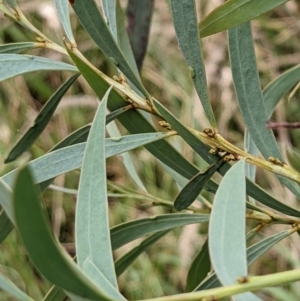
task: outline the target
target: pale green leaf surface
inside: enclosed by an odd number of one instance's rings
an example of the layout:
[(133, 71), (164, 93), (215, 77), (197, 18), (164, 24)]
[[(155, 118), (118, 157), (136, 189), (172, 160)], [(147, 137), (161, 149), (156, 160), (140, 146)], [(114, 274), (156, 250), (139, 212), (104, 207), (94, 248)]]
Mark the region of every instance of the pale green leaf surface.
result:
[(248, 232), (247, 231), (246, 238), (246, 243), (248, 246), (256, 235), (257, 237), (258, 232), (259, 233), (256, 228), (253, 228), (253, 229)]
[[(106, 106), (109, 93), (111, 90), (110, 88), (102, 100), (94, 118), (86, 146), (83, 160), (76, 205), (75, 230), (76, 252), (78, 265), (83, 268), (84, 262), (89, 258), (94, 265), (101, 271), (106, 279), (116, 288), (118, 287), (114, 268), (109, 229), (107, 192), (106, 187), (106, 167), (105, 144)], [(87, 275), (91, 278), (95, 275)]]
[[(53, 147), (49, 152), (65, 147), (71, 145), (77, 144), (86, 141), (90, 130), (91, 125), (89, 124), (88, 124), (70, 134)], [(129, 109), (129, 107), (125, 107), (111, 113), (106, 116), (106, 124), (110, 123), (110, 122)], [(48, 180), (40, 183), (40, 187), (41, 191), (44, 191), (51, 183), (53, 179)]]
[(58, 14), (61, 24), (65, 32), (67, 37), (72, 44), (75, 45), (76, 45), (71, 26), (70, 18), (69, 13), (69, 3), (68, 1), (60, 0), (54, 0), (55, 6), (56, 6), (56, 10)]
[(177, 0), (171, 0), (170, 4), (173, 17), (173, 21), (180, 48), (185, 58), (187, 64), (190, 70), (191, 76), (198, 95), (201, 101), (205, 113), (208, 120), (213, 127), (216, 127), (216, 121), (209, 98), (205, 71), (205, 67), (204, 65), (200, 38), (197, 25), (197, 20), (195, 2), (194, 0), (179, 1)]
[(65, 82), (52, 96), (44, 106), (35, 119), (32, 126), (25, 132), (10, 152), (4, 162), (7, 163), (11, 162), (18, 158), (19, 156), (30, 148), (46, 127), (54, 113), (62, 98), (70, 87), (73, 84), (80, 74), (78, 73)]
[[(147, 192), (147, 191), (138, 174), (134, 165), (131, 157), (129, 153), (122, 153), (121, 156), (123, 160), (123, 163), (128, 173), (131, 177), (135, 183), (142, 191)], [(111, 122), (106, 128), (106, 129), (108, 133), (111, 137), (119, 137), (122, 135), (121, 134), (115, 122)]]
[[(42, 189), (44, 189), (50, 185), (51, 179), (61, 174), (81, 167), (86, 144), (84, 143), (80, 143), (78, 144), (54, 151), (28, 163), (32, 170), (34, 175), (36, 184), (41, 183)], [(122, 152), (128, 151), (135, 148), (160, 139), (166, 138), (169, 134), (161, 133), (149, 133), (147, 134), (141, 134), (126, 136), (121, 139), (116, 139), (119, 141), (108, 139), (106, 141), (106, 158), (116, 155)], [(13, 228), (7, 215), (3, 212), (0, 217), (0, 241), (4, 240)], [(14, 170), (3, 176), (0, 180), (3, 181), (11, 187), (18, 170)], [(8, 199), (4, 194), (0, 202), (7, 203)], [(9, 211), (12, 205), (8, 205), (8, 209)], [(119, 145), (122, 139), (122, 145)], [(69, 141), (72, 141), (71, 136)], [(88, 133), (84, 133), (85, 136)]]
[[(264, 105), (257, 69), (250, 23), (246, 23), (230, 30), (228, 35), (229, 39), (229, 49), (231, 64), (233, 78), (240, 109), (246, 125), (252, 139), (262, 154), (266, 159), (271, 156), (282, 159), (276, 140), (271, 130), (266, 129), (267, 116)], [(277, 176), (283, 184), (287, 187), (298, 197), (300, 197), (300, 188), (296, 183), (282, 176)]]
[(248, 265), (249, 265), (255, 261), (259, 256), (265, 252), (271, 247), (290, 235), (291, 235), (291, 231), (289, 230), (285, 230), (281, 232), (280, 232), (269, 237), (254, 244), (247, 249), (247, 259)]
[(20, 53), (27, 50), (33, 49), (39, 47), (38, 44), (39, 43), (31, 42), (22, 42), (18, 43), (11, 43), (0, 45), (0, 54), (11, 53), (16, 53), (14, 54)]
[[(259, 152), (259, 151), (248, 132), (248, 131), (246, 128), (244, 135), (244, 150), (248, 153), (253, 155), (254, 156), (258, 156)], [(247, 164), (245, 166), (245, 176), (252, 181), (255, 182), (256, 174), (256, 167), (255, 165)], [(255, 200), (253, 198), (249, 198), (250, 203), (255, 204)]]
[[(66, 137), (51, 149), (50, 151), (53, 151), (70, 145), (77, 144), (82, 142), (86, 142), (90, 129), (91, 126), (92, 125), (88, 124), (84, 126), (75, 131)], [(118, 117), (120, 115), (125, 112), (130, 108), (128, 107), (123, 107), (107, 115), (106, 116), (106, 124), (108, 124)]]
[(178, 213), (172, 214), (159, 215), (147, 218), (136, 220), (129, 222), (124, 223), (111, 228), (111, 237), (113, 251), (118, 248), (133, 240), (151, 233), (174, 228), (175, 227), (182, 226), (195, 223), (208, 222), (210, 216), (207, 214), (187, 214)]
[[(289, 236), (292, 233), (288, 230), (286, 230), (268, 237), (247, 248), (247, 262), (248, 266), (250, 265), (264, 253), (270, 249), (273, 246), (279, 242), (283, 239)], [(206, 279), (200, 284), (198, 286), (194, 291), (204, 290), (207, 289), (216, 287), (221, 286), (221, 285), (215, 273), (214, 273)]]
[(229, 0), (220, 5), (204, 18), (199, 24), (199, 28), (201, 37), (205, 37), (234, 27), (240, 24), (244, 23), (261, 15), (279, 6), (288, 1), (289, 0), (274, 0), (270, 1), (252, 0)]
[[(61, 174), (81, 167), (84, 151), (85, 151), (86, 143), (80, 143), (75, 145), (66, 147), (52, 152), (38, 158), (28, 163), (33, 173), (37, 183), (39, 183), (57, 176)], [(125, 136), (116, 140), (114, 139), (106, 139), (106, 158), (125, 152), (154, 141), (155, 141), (169, 137), (167, 133), (148, 133), (144, 134), (140, 134)], [(18, 170), (13, 170), (1, 178), (11, 186)]]
[(247, 274), (246, 248), (245, 233), (246, 193), (245, 173), (244, 169), (246, 161), (242, 160), (231, 167), (222, 180), (216, 193), (213, 204), (209, 226), (209, 248), (211, 261), (214, 269), (218, 277), (223, 285), (230, 285), (236, 283), (236, 278), (248, 275)]
[[(3, 178), (0, 178), (0, 202), (1, 206), (5, 212), (6, 214), (13, 223), (15, 223), (12, 205), (11, 201), (12, 199), (12, 191), (11, 187), (7, 184)], [(3, 216), (4, 212), (2, 212), (1, 217)], [(2, 222), (4, 221), (3, 219)]]
[(160, 231), (155, 233), (151, 235), (145, 239), (137, 246), (121, 257), (115, 262), (115, 268), (117, 276), (121, 275), (126, 269), (126, 268), (130, 266), (135, 259), (141, 254), (150, 246), (153, 244), (162, 237), (166, 235), (169, 231), (170, 230), (166, 230), (164, 231)]
[(82, 267), (86, 274), (90, 276), (88, 277), (93, 280), (98, 287), (101, 287), (102, 290), (114, 300), (119, 301), (126, 300), (116, 289), (112, 284), (112, 283), (108, 281), (108, 280), (92, 261), (88, 257), (84, 262)]
[(0, 54), (0, 81), (10, 78), (17, 75), (29, 72), (43, 70), (63, 70), (68, 71), (79, 72), (75, 66), (65, 63), (46, 58), (36, 56), (16, 54)]
[(124, 74), (135, 87), (145, 96), (149, 98), (150, 96), (135, 73), (130, 67), (119, 48), (109, 30), (103, 18), (100, 13), (98, 8), (94, 0), (83, 0), (81, 1), (77, 1), (72, 5), (76, 14), (83, 26), (95, 42), (99, 47), (114, 63)]
[(117, 21), (116, 10), (117, 0), (101, 0), (103, 10), (106, 18), (107, 24), (116, 42), (118, 43), (118, 34)]
[(111, 233), (112, 249), (114, 250), (134, 240), (139, 238), (153, 233), (157, 233), (163, 231), (168, 231), (176, 227), (183, 226), (195, 223), (209, 222), (209, 214), (191, 214), (175, 213), (173, 214), (166, 214), (154, 216), (147, 218), (132, 221), (120, 224), (111, 228)]
[(56, 285), (77, 295), (95, 300), (111, 300), (101, 289), (96, 286), (86, 277), (72, 260), (58, 244), (53, 235), (48, 220), (47, 222), (46, 214), (42, 207), (35, 187), (32, 175), (28, 167), (25, 167), (19, 171), (14, 187), (14, 192), (13, 201), (17, 228), (28, 253), (36, 267), (47, 279)]
[[(253, 155), (254, 156), (258, 156), (259, 152), (259, 151), (252, 139), (248, 131), (246, 129), (244, 139), (244, 147), (245, 151)], [(250, 179), (251, 181), (255, 182), (256, 167), (255, 165), (247, 164), (245, 166), (245, 173), (246, 177)]]
[(13, 282), (1, 273), (0, 274), (0, 289), (5, 291), (9, 293), (12, 296), (16, 298), (21, 301), (34, 301), (34, 300), (17, 287)]

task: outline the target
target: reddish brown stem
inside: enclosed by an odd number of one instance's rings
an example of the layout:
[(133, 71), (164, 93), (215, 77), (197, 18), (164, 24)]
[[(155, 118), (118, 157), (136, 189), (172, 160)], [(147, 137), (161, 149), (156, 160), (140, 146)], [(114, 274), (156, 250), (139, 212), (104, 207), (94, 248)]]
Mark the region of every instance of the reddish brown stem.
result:
[(269, 121), (266, 126), (269, 129), (288, 128), (295, 129), (297, 128), (300, 128), (300, 122), (277, 122)]

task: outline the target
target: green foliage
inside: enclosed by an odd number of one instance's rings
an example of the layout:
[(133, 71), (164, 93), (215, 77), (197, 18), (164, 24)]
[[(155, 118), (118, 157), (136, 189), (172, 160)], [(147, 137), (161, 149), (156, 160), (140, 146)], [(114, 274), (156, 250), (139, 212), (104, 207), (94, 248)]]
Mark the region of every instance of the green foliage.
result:
[[(299, 66), (293, 66), (273, 79), (262, 79), (258, 70), (260, 63), (255, 53), (252, 29), (253, 19), (269, 12), (264, 18), (268, 20), (272, 12), (287, 1), (260, 1), (228, 0), (198, 21), (195, 0), (170, 1), (169, 8), (183, 59), (170, 79), (174, 101), (168, 103), (150, 86), (161, 81), (152, 76), (146, 79), (142, 71), (149, 37), (154, 1), (129, 1), (125, 9), (122, 2), (103, 0), (100, 7), (95, 0), (54, 1), (54, 6), (66, 36), (53, 37), (53, 32), (39, 31), (36, 18), (30, 20), (14, 0), (0, 1), (0, 9), (9, 19), (10, 27), (3, 29), (3, 43), (0, 47), (0, 81), (4, 88), (3, 97), (14, 97), (13, 106), (23, 98), (22, 91), (42, 91), (37, 102), (44, 104), (35, 118), (29, 118), (15, 144), (10, 137), (4, 151), (0, 182), (0, 203), (3, 210), (0, 216), (0, 241), (6, 248), (17, 235), (21, 242), (11, 248), (30, 257), (32, 278), (24, 276), (25, 288), (12, 276), (0, 271), (0, 289), (16, 300), (62, 301), (67, 300), (116, 300), (139, 299), (172, 301), (179, 300), (219, 300), (233, 296), (238, 301), (265, 300), (265, 294), (280, 298), (287, 296), (296, 300), (299, 296), (291, 283), (300, 280), (299, 262), (289, 258), (285, 259), (292, 268), (285, 271), (264, 267), (264, 258), (287, 238), (299, 232), (300, 212), (296, 206), (279, 193), (270, 193), (270, 188), (284, 184), (289, 190), (289, 198), (299, 198), (300, 173), (286, 163), (274, 134), (266, 125), (279, 102), (300, 80)], [(233, 82), (240, 111), (239, 122), (247, 130), (243, 134), (229, 125), (230, 135), (222, 135), (221, 120), (207, 76), (205, 48), (201, 38), (228, 30), (228, 49)], [(188, 225), (198, 226), (193, 254), (197, 254), (185, 274), (177, 256), (184, 256), (189, 247), (183, 243), (179, 252), (169, 242), (187, 238), (179, 228)], [(100, 103), (83, 110), (72, 104), (63, 122), (52, 122), (68, 93), (72, 95), (96, 95)], [(202, 121), (194, 118), (191, 91), (195, 88), (210, 128), (203, 127)], [(108, 181), (110, 166), (120, 167), (116, 157), (121, 154), (124, 161), (121, 180)], [(40, 73), (30, 82), (27, 72), (41, 72), (53, 86), (47, 91), (43, 88)], [(67, 214), (64, 231), (56, 222), (65, 205)], [(21, 128), (22, 122), (7, 113), (5, 126), (12, 126), (10, 118)], [(188, 84), (185, 92), (178, 88), (177, 79), (181, 77)], [(24, 35), (28, 41), (20, 39), (5, 39), (12, 29), (16, 36)], [(2, 260), (14, 269), (17, 258), (6, 259), (4, 254)], [(18, 83), (22, 83), (22, 89), (11, 89), (17, 75)], [(252, 270), (249, 266), (255, 261), (260, 262), (260, 268)], [(143, 288), (138, 291), (130, 288), (131, 283)], [(170, 265), (179, 267), (174, 271), (166, 272)], [(63, 193), (67, 196), (63, 203), (59, 196)], [(58, 215), (49, 211), (58, 207)], [(70, 15), (80, 22), (71, 22)], [(188, 109), (187, 117), (180, 113)], [(273, 292), (269, 286), (279, 286)], [(267, 86), (261, 90), (262, 80)], [(240, 148), (244, 138), (245, 149)], [(70, 6), (76, 15), (69, 13)]]

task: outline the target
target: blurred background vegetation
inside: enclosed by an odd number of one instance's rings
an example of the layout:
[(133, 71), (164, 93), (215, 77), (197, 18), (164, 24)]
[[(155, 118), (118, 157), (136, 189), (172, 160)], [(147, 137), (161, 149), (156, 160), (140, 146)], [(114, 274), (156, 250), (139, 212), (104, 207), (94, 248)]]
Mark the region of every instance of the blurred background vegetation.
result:
[[(38, 158), (71, 132), (92, 121), (98, 103), (95, 94), (81, 76), (65, 96), (48, 126), (29, 152), (16, 161), (7, 165), (3, 164), (6, 155), (18, 138), (31, 124), (40, 109), (61, 84), (71, 75), (66, 72), (37, 72), (15, 77), (0, 83), (0, 153), (1, 175), (31, 158)], [(148, 49), (141, 72), (144, 84), (150, 93), (165, 104), (185, 124), (199, 129), (208, 126), (191, 81), (190, 74), (178, 46), (167, 0), (156, 0), (153, 12)], [(141, 299), (184, 292), (187, 270), (206, 238), (206, 227), (195, 224), (169, 233), (141, 255), (135, 263), (119, 277), (120, 291), (129, 299)], [(252, 22), (255, 41), (258, 68), (260, 73), (262, 88), (277, 76), (300, 61), (300, 1), (289, 1), (284, 5)], [(221, 134), (231, 142), (242, 148), (243, 144), (244, 127), (235, 98), (228, 57), (226, 32), (203, 39), (205, 62), (211, 98)], [(76, 196), (79, 174), (78, 170), (56, 178), (52, 187), (43, 194), (43, 201), (48, 210), (54, 233), (70, 254), (75, 255), (73, 228)], [(124, 168), (121, 158), (115, 157), (107, 162), (107, 178), (119, 187), (111, 189), (110, 208), (111, 225), (173, 210), (169, 207), (152, 206), (152, 202), (144, 198), (118, 198), (113, 193), (121, 193), (124, 188), (138, 190)], [(0, 269), (36, 300), (41, 300), (51, 285), (33, 268), (16, 232), (14, 230), (0, 246)], [(131, 153), (136, 168), (149, 193), (158, 198), (172, 201), (179, 190), (170, 177), (146, 150), (138, 149)], [(250, 267), (250, 273), (258, 275), (300, 267), (300, 251), (297, 247), (299, 238), (293, 235), (275, 247)], [(29, 0), (18, 0), (20, 7), (32, 23), (49, 37), (61, 45), (63, 35), (52, 1)], [(92, 63), (106, 73), (112, 76), (114, 66), (105, 57), (85, 32), (71, 10), (73, 27), (79, 48)], [(300, 162), (296, 153), (300, 145), (299, 130), (280, 129), (275, 132), (285, 158), (292, 157), (295, 168), (300, 169)], [(35, 41), (35, 35), (1, 15), (0, 43)], [(275, 175), (257, 170), (257, 182), (268, 191), (286, 203), (295, 206), (297, 201), (288, 190), (281, 187)], [(295, 91), (294, 95), (287, 95), (278, 106), (273, 117), (277, 121), (300, 121), (299, 91)], [(265, 289), (259, 296), (264, 300), (300, 300), (300, 285), (295, 283), (282, 288)], [(174, 138), (174, 143), (186, 158), (203, 167), (203, 163), (182, 140)], [(222, 3), (222, 0), (196, 1), (200, 18)], [(66, 59), (62, 54), (49, 51), (36, 49), (29, 53), (62, 60)], [(135, 241), (114, 252), (116, 259), (139, 242)], [(0, 300), (15, 300), (1, 291)], [(212, 196), (205, 191), (205, 197), (210, 200)], [(270, 231), (267, 226), (260, 235)], [(121, 1), (122, 6), (126, 7), (128, 1)], [(278, 225), (278, 232), (285, 227)], [(252, 229), (256, 222), (250, 222)], [(58, 187), (69, 188), (65, 191)], [(127, 133), (120, 127), (121, 133)], [(292, 246), (291, 240), (297, 240)]]

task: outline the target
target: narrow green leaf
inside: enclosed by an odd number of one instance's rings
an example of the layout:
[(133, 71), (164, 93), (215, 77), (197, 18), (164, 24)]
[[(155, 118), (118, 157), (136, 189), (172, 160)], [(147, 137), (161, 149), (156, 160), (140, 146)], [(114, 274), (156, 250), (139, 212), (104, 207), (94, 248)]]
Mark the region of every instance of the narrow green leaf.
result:
[[(90, 130), (91, 125), (87, 124), (89, 125), (84, 126), (76, 131), (72, 133), (65, 138), (52, 148), (49, 152), (65, 147), (71, 145), (77, 144), (86, 141)], [(106, 124), (110, 123), (110, 122), (129, 109), (131, 107), (125, 107), (111, 113), (106, 116)], [(40, 187), (41, 191), (43, 191), (52, 183), (53, 179), (48, 180), (40, 183)]]
[(94, 0), (83, 0), (81, 1), (75, 1), (73, 5), (72, 5), (75, 12), (81, 23), (86, 30), (95, 42), (99, 47), (113, 62), (124, 74), (129, 80), (146, 98), (150, 99), (150, 95), (146, 90), (139, 79), (134, 72), (130, 67), (116, 43), (99, 11), (99, 10)]
[(205, 279), (209, 272), (211, 268), (208, 245), (208, 238), (203, 245), (200, 251), (194, 259), (192, 263), (188, 272), (186, 284), (186, 291), (189, 292), (193, 291), (203, 279)]
[(273, 197), (268, 193), (256, 184), (249, 180), (246, 181), (247, 194), (260, 202), (265, 205), (284, 214), (290, 215), (293, 216), (300, 217), (300, 211), (287, 205), (283, 203), (282, 203)]
[(106, 19), (107, 26), (108, 26), (116, 42), (118, 43), (118, 32), (117, 23), (116, 10), (117, 0), (101, 0), (102, 6)]
[(53, 147), (49, 152), (52, 152), (56, 150), (61, 149), (68, 146), (74, 145), (79, 143), (86, 142), (90, 131), (91, 125), (92, 124), (88, 124), (84, 126), (73, 132), (62, 140)]
[(142, 65), (146, 52), (149, 38), (149, 34), (151, 21), (154, 5), (154, 0), (129, 0), (127, 5), (126, 12), (128, 22), (127, 29), (128, 34), (130, 42), (136, 63), (139, 70), (141, 69)]
[[(252, 36), (250, 23), (246, 23), (230, 30), (229, 31), (229, 48), (232, 71), (233, 78), (240, 109), (244, 120), (252, 139), (262, 154), (266, 159), (271, 156), (282, 159), (279, 149), (272, 131), (266, 129), (267, 115), (265, 111), (257, 70)], [(282, 176), (278, 176), (279, 180), (287, 187), (298, 197), (300, 197), (300, 188), (296, 183)]]
[(61, 24), (65, 32), (67, 37), (72, 44), (72, 45), (76, 45), (71, 26), (69, 12), (69, 5), (68, 1), (54, 0), (55, 6), (56, 6), (56, 10), (58, 14)]
[(221, 157), (219, 160), (210, 166), (204, 171), (200, 172), (191, 179), (180, 192), (177, 196), (175, 200), (174, 205), (175, 209), (180, 211), (183, 210), (192, 204), (204, 188), (204, 187), (213, 175), (220, 167), (224, 162), (224, 161)]
[[(75, 131), (69, 135), (52, 148), (50, 151), (52, 151), (71, 145), (77, 144), (82, 142), (86, 142), (90, 129), (91, 126), (92, 125), (88, 124), (84, 126)], [(130, 107), (124, 107), (117, 110), (106, 115), (106, 126), (120, 115), (130, 109), (132, 108)]]
[(14, 228), (13, 224), (12, 223), (8, 217), (5, 213), (6, 212), (2, 212), (0, 216), (0, 243), (2, 243), (11, 232)]
[[(75, 231), (76, 251), (78, 264), (84, 271), (84, 262), (89, 258), (96, 267), (113, 286), (117, 289), (117, 282), (114, 267), (110, 239), (108, 213), (108, 204), (106, 186), (106, 167), (105, 144), (105, 117), (107, 100), (111, 89), (109, 89), (102, 100), (94, 118), (87, 142), (83, 160), (76, 206)], [(92, 278), (95, 275), (90, 275), (85, 271)]]
[(190, 70), (191, 76), (198, 95), (201, 101), (205, 113), (208, 120), (213, 127), (216, 128), (216, 122), (209, 97), (206, 77), (201, 46), (200, 36), (198, 31), (196, 9), (194, 0), (179, 1), (175, 0), (171, 0), (170, 3), (173, 17), (173, 21), (175, 28), (180, 48), (185, 58), (187, 64)]
[[(28, 167), (24, 167), (18, 174), (14, 188), (14, 194), (13, 198), (15, 213), (16, 224), (21, 237), (30, 257), (37, 268), (47, 279), (56, 285), (79, 296), (95, 300), (111, 300), (108, 296), (101, 291), (90, 279), (86, 278), (78, 267), (58, 244), (51, 232), (49, 222), (47, 222), (46, 214), (42, 207), (35, 187), (32, 175)], [(29, 219), (32, 222), (28, 223)]]
[(88, 257), (84, 262), (82, 267), (86, 274), (88, 274), (93, 281), (105, 292), (110, 296), (113, 300), (118, 301), (126, 300), (113, 285), (97, 267)]
[(63, 70), (76, 72), (78, 71), (76, 67), (69, 64), (53, 60), (46, 58), (36, 56), (15, 54), (0, 54), (0, 66), (1, 64), (0, 73), (0, 81), (10, 78), (17, 75), (29, 72), (43, 70)]
[(297, 65), (283, 73), (268, 84), (263, 91), (264, 101), (266, 112), (269, 120), (276, 106), (280, 100), (300, 79), (300, 65)]
[(271, 1), (249, 0), (231, 0), (227, 1), (215, 9), (202, 20), (199, 24), (199, 28), (201, 37), (205, 37), (234, 27), (257, 17), (279, 6), (288, 1), (289, 0), (275, 0)]
[(32, 42), (23, 42), (19, 43), (15, 43), (7, 44), (0, 45), (0, 54), (14, 53), (15, 54), (20, 53), (24, 51), (30, 50), (35, 48), (40, 47), (38, 43)]
[(127, 222), (111, 228), (111, 233), (112, 249), (114, 250), (138, 238), (146, 235), (151, 233), (174, 228), (175, 227), (182, 226), (195, 223), (208, 222), (210, 216), (207, 214), (185, 214), (178, 213), (172, 214), (159, 215), (147, 218)]
[[(14, 218), (12, 205), (11, 201), (12, 197), (12, 192), (11, 187), (7, 184), (3, 178), (0, 178), (0, 202), (2, 209), (3, 207), (4, 212), (2, 212), (1, 216), (5, 213), (9, 218), (12, 222), (14, 222)], [(5, 220), (1, 221), (4, 222), (4, 221)]]
[[(272, 236), (270, 236), (247, 248), (247, 262), (248, 266), (250, 265), (264, 253), (270, 249), (273, 246), (279, 242), (283, 239), (291, 235), (291, 231), (289, 230), (285, 230)], [(214, 273), (206, 279), (200, 284), (198, 286), (194, 291), (204, 290), (206, 289), (213, 288), (217, 287), (221, 285), (215, 273)]]
[(0, 274), (0, 289), (5, 291), (9, 293), (12, 296), (16, 298), (21, 301), (34, 301), (34, 300), (17, 287), (13, 282), (1, 273)]
[[(170, 145), (164, 140), (151, 144), (144, 147), (155, 156), (159, 160), (163, 162), (186, 178), (190, 178), (200, 171), (189, 162)], [(72, 51), (68, 50), (70, 56), (84, 77), (100, 99), (102, 98), (108, 87), (108, 85), (99, 74), (95, 70)], [(121, 115), (118, 119), (121, 123), (129, 132), (134, 134), (139, 133), (146, 133), (155, 131), (154, 127), (136, 110), (131, 110)], [(108, 107), (110, 111), (114, 111), (124, 107), (126, 103), (118, 93), (112, 90), (109, 98)]]
[[(264, 104), (268, 120), (270, 118), (276, 106), (279, 102), (282, 97), (300, 80), (300, 64), (283, 73), (268, 84), (263, 91)], [(247, 146), (248, 152), (254, 155), (257, 155), (256, 147), (251, 138), (248, 131), (246, 131), (245, 136), (245, 141), (247, 141)], [(249, 172), (253, 175), (251, 176), (254, 177), (254, 173), (255, 167), (254, 169), (254, 165)]]
[(236, 279), (247, 275), (246, 246), (245, 235), (246, 191), (245, 174), (244, 169), (245, 165), (245, 161), (241, 160), (232, 167), (226, 174), (221, 182), (214, 199), (209, 226), (209, 248), (211, 261), (214, 269), (218, 277), (223, 285), (230, 285), (236, 283)]
[[(245, 151), (253, 155), (254, 156), (258, 156), (259, 152), (259, 151), (255, 144), (251, 138), (250, 134), (249, 133), (247, 129), (245, 132), (244, 145), (244, 147)], [(246, 176), (247, 177), (251, 180), (255, 182), (256, 166), (254, 165), (246, 164), (245, 168), (245, 172)]]
[(73, 76), (62, 85), (52, 96), (44, 106), (34, 121), (33, 124), (25, 133), (19, 140), (10, 152), (4, 162), (4, 163), (8, 163), (16, 160), (19, 156), (30, 148), (46, 127), (54, 113), (62, 98), (70, 87), (73, 84), (80, 74), (78, 73)]
[(56, 286), (52, 286), (50, 290), (49, 290), (47, 294), (43, 299), (43, 301), (64, 301), (66, 297), (66, 293), (60, 288)]
[[(147, 191), (138, 174), (136, 170), (131, 157), (129, 153), (122, 153), (121, 156), (123, 160), (123, 163), (128, 173), (131, 177), (135, 183), (142, 191), (147, 192)], [(122, 135), (121, 134), (115, 122), (113, 122), (109, 124), (106, 129), (108, 133), (111, 137), (119, 137)]]
[[(52, 152), (59, 149), (72, 145), (84, 142), (86, 141), (90, 130), (91, 125), (87, 124), (89, 125), (84, 126), (81, 128), (75, 131), (69, 135), (53, 147), (49, 152)], [(40, 189), (42, 192), (49, 187), (49, 186), (53, 181), (54, 178), (50, 178), (49, 180), (43, 181), (39, 183)]]
[[(37, 183), (43, 182), (56, 176), (81, 167), (83, 156), (85, 149), (86, 143), (80, 143), (75, 145), (56, 150), (38, 158), (28, 163), (33, 173)], [(149, 133), (147, 134), (139, 134), (126, 136), (115, 139), (106, 139), (106, 158), (125, 152), (146, 144), (151, 143), (160, 139), (166, 138), (170, 135), (167, 133)], [(18, 171), (14, 170), (2, 177), (2, 178), (7, 184), (11, 186)]]
[(127, 105), (129, 106), (122, 107), (110, 113), (106, 116), (106, 125), (107, 125), (112, 122), (112, 121), (116, 119), (122, 114), (128, 111), (129, 110), (133, 109), (131, 105)]
[(127, 267), (131, 265), (134, 260), (141, 254), (150, 246), (156, 242), (158, 240), (169, 232), (169, 230), (165, 230), (167, 231), (160, 231), (155, 233), (144, 239), (142, 243), (135, 247), (130, 251), (124, 255), (115, 262), (115, 268), (117, 277), (118, 276), (122, 274), (126, 269)]
[(285, 230), (283, 231), (278, 233), (258, 242), (259, 243), (254, 244), (247, 249), (247, 259), (248, 265), (252, 264), (260, 255), (264, 253), (273, 246), (293, 233), (289, 230)]

